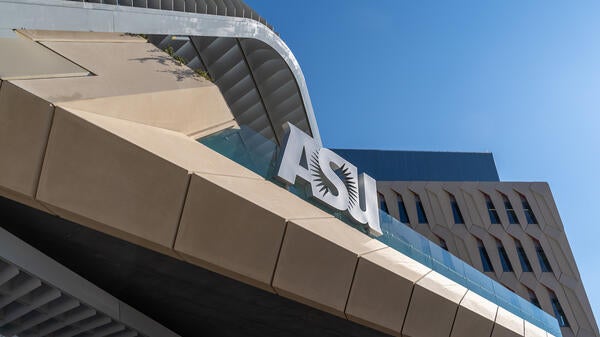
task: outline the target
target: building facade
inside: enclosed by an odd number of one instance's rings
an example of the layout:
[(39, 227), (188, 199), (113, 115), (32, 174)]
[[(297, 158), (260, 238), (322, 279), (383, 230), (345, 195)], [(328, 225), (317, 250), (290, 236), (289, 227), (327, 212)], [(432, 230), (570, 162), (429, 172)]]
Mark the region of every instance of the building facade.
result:
[[(562, 329), (563, 336), (599, 336), (596, 322), (567, 239), (561, 219), (548, 184), (540, 182), (500, 182), (493, 159), (490, 153), (470, 153), (349, 150), (335, 150), (354, 162), (358, 163), (377, 179), (380, 196), (380, 207), (399, 220), (471, 265), (557, 318)], [(404, 162), (410, 157), (409, 164)]]
[[(0, 1), (0, 336), (292, 336), (296, 336), (557, 337), (563, 335), (556, 319), (492, 279), (441, 247), (379, 209), (375, 180), (332, 151), (323, 148), (304, 77), (294, 55), (266, 21), (240, 0), (163, 0), (82, 2), (54, 0)], [(565, 312), (566, 289), (550, 284)], [(570, 325), (584, 331), (583, 319), (566, 315)], [(423, 198), (417, 218), (431, 216)], [(548, 256), (550, 266), (558, 273), (559, 257)], [(554, 299), (538, 296), (543, 309)], [(543, 245), (553, 245), (540, 235), (531, 233)], [(559, 276), (560, 284), (571, 279)]]

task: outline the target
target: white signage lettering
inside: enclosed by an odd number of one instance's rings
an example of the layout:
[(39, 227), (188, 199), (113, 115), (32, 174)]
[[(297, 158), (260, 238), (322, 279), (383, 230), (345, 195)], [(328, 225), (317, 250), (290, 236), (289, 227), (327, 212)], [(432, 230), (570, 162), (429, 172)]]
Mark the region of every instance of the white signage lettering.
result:
[(356, 167), (332, 151), (322, 147), (311, 137), (288, 122), (288, 131), (282, 153), (279, 159), (278, 178), (284, 182), (293, 185), (298, 177), (310, 186), (309, 190), (311, 197), (336, 210), (344, 212), (352, 219), (358, 223), (368, 226), (369, 231), (374, 235), (378, 236), (382, 234), (380, 226), (376, 182), (373, 178), (364, 173), (359, 176)]

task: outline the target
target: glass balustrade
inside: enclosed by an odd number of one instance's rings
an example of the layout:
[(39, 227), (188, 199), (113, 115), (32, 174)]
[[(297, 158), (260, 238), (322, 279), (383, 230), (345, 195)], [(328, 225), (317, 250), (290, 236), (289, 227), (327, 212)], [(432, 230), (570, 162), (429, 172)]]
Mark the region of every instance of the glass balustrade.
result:
[[(380, 224), (383, 235), (374, 238), (380, 241), (483, 297), (557, 337), (562, 336), (557, 320), (533, 304), (519, 296), (429, 240), (406, 225), (384, 212), (380, 210)], [(275, 143), (243, 125), (240, 129), (228, 129), (198, 140), (213, 150), (238, 163), (278, 185), (284, 187), (275, 177), (275, 173), (279, 148)], [(311, 199), (307, 198), (307, 193), (301, 188), (292, 186), (287, 188), (293, 193), (335, 216), (341, 220), (368, 235), (367, 231), (362, 226), (358, 226), (341, 212), (334, 212)]]

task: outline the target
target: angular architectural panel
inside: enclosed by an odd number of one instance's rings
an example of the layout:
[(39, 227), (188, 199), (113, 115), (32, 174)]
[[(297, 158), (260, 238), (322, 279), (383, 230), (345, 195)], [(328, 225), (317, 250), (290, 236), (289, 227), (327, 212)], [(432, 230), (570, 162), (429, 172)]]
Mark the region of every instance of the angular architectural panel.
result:
[[(556, 209), (546, 184), (513, 184), (495, 182), (488, 166), (486, 183), (379, 182), (365, 175), (355, 189), (353, 166), (322, 146), (304, 77), (292, 53), (265, 20), (240, 0), (106, 1), (92, 3), (54, 0), (0, 1), (0, 51), (0, 315), (0, 334), (7, 336), (387, 336), (561, 336), (559, 325), (568, 324), (574, 336), (586, 336), (597, 331)], [(278, 174), (292, 129), (304, 138), (296, 169), (298, 180), (285, 182)], [(554, 308), (558, 321), (515, 294), (533, 294), (543, 309)], [(406, 219), (415, 230), (377, 209), (377, 186), (382, 196), (380, 204), (394, 216)], [(482, 255), (489, 270), (477, 264)], [(524, 253), (530, 260), (521, 271)], [(28, 54), (20, 60), (15, 51)], [(458, 232), (465, 240), (454, 239)]]

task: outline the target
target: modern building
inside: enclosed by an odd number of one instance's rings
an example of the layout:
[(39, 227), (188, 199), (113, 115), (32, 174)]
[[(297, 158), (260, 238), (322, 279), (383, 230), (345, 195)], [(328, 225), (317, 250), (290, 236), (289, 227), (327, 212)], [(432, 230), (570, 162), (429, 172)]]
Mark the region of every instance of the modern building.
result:
[[(309, 336), (538, 337), (563, 336), (557, 320), (545, 312), (464, 261), (379, 209), (376, 180), (323, 146), (304, 77), (294, 55), (266, 21), (240, 0), (143, 0), (87, 2), (52, 0), (0, 0), (0, 336)], [(579, 295), (575, 275), (549, 283), (565, 313), (573, 307), (564, 305), (567, 288)], [(561, 228), (533, 208), (543, 230), (555, 228), (550, 234), (529, 233), (546, 249)], [(571, 254), (548, 256), (553, 273), (535, 272), (549, 279), (564, 269), (562, 257), (576, 270)], [(575, 310), (565, 318), (580, 331), (595, 329)], [(450, 250), (459, 245), (448, 232), (445, 237)], [(537, 287), (542, 309), (548, 304)], [(490, 239), (479, 232), (481, 240), (489, 246)], [(461, 204), (464, 197), (449, 187)], [(475, 221), (464, 211), (465, 221)]]
[(499, 180), (493, 157), (490, 153), (467, 153), (358, 150), (335, 150), (340, 154), (366, 171), (379, 181), (380, 207), (397, 219), (516, 293), (556, 317), (561, 327), (563, 336), (576, 336), (595, 337), (599, 336), (597, 325), (566, 236), (560, 216), (548, 184), (541, 182), (504, 182)]

